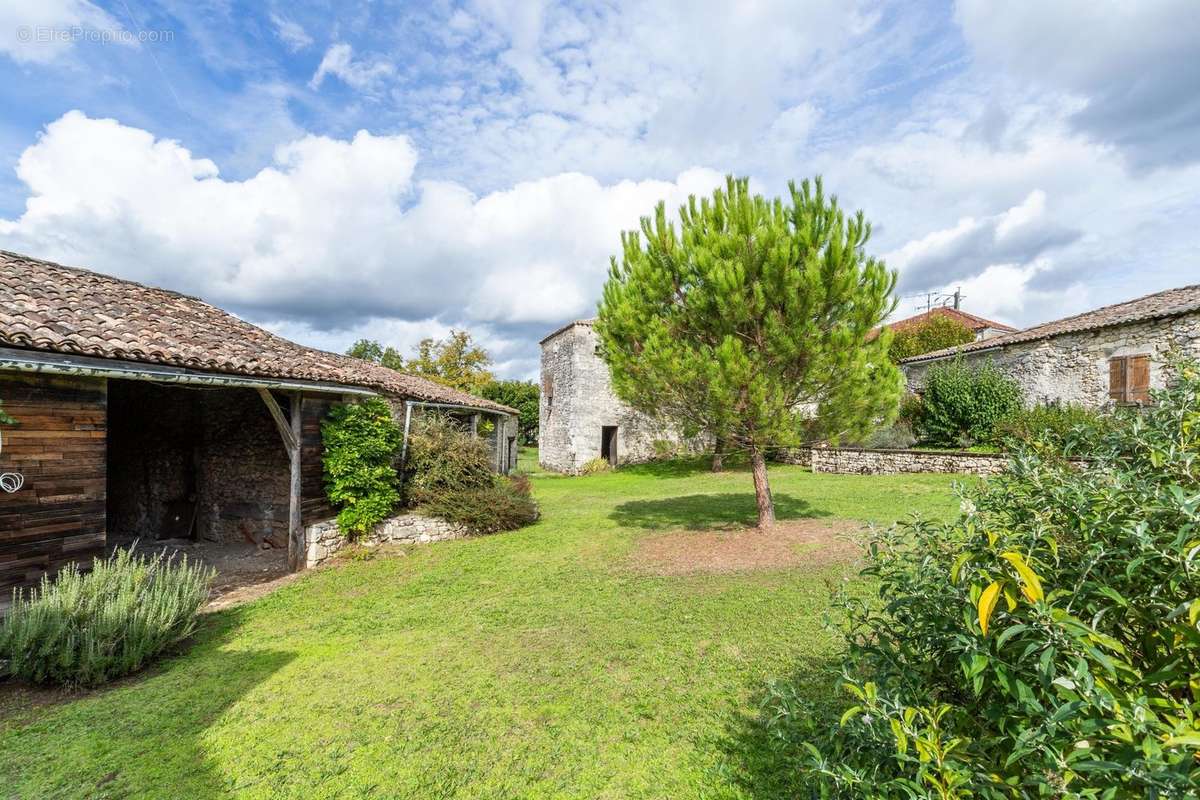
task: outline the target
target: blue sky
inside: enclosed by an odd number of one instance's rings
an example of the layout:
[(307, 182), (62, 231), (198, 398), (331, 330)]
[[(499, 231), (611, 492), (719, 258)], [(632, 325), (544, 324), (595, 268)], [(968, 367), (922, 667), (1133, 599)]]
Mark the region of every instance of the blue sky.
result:
[(714, 187), (726, 172), (748, 175), (762, 192), (782, 192), (788, 179), (820, 174), (848, 207), (863, 208), (876, 227), (871, 248), (901, 272), (901, 314), (912, 312), (920, 292), (964, 289), (966, 309), (1020, 326), (1200, 279), (1200, 91), (1200, 7), (1189, 0), (1130, 3), (856, 3), (842, 2), (541, 3), (498, 0), (433, 3), (286, 3), (0, 0), (0, 246), (196, 294), (292, 338), (336, 350), (365, 335), (408, 349), (419, 338), (466, 326), (489, 346), (502, 374), (526, 377), (536, 372), (538, 338), (570, 318), (590, 315), (620, 234), (662, 198), (672, 206)]

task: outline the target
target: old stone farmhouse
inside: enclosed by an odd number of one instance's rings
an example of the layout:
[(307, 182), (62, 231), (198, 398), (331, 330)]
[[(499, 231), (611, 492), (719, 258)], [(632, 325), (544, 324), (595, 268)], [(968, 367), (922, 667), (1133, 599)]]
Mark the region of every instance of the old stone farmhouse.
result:
[(1161, 388), (1169, 381), (1168, 353), (1173, 350), (1200, 358), (1200, 284), (1161, 292), (1025, 329), (906, 359), (901, 363), (910, 391), (921, 392), (930, 366), (960, 355), (970, 363), (989, 359), (1023, 385), (1027, 404), (1056, 401), (1094, 406), (1147, 402), (1150, 388)]
[(17, 422), (0, 428), (0, 591), (34, 580), (68, 562), (102, 553), (109, 537), (154, 539), (166, 535), (207, 539), (286, 543), (290, 566), (301, 567), (305, 528), (333, 516), (323, 490), (320, 424), (333, 403), (374, 395), (389, 399), (399, 423), (434, 408), (476, 423), (481, 416), (495, 420), (490, 442), (498, 472), (515, 466), (516, 412), (510, 408), (360, 360), (301, 346), (254, 326), (196, 298), (0, 250), (0, 407)]
[(600, 355), (600, 343), (593, 326), (593, 319), (571, 322), (541, 340), (541, 390), (539, 424), (539, 459), (542, 466), (555, 471), (574, 473), (591, 460), (602, 457), (614, 465), (645, 461), (669, 449), (695, 450), (699, 443), (686, 440), (671, 428), (631, 408), (616, 397), (613, 391), (608, 367)]

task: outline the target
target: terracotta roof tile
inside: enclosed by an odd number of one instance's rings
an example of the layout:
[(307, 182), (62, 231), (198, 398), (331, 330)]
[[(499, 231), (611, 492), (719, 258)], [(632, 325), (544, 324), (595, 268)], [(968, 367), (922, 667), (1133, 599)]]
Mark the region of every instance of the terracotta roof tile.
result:
[(906, 359), (902, 363), (914, 363), (941, 358), (957, 354), (1002, 347), (1011, 344), (1044, 339), (1064, 334), (1183, 314), (1200, 310), (1200, 284), (1168, 290), (1086, 312), (1012, 333), (916, 356)]
[(513, 409), (421, 378), (399, 372), (355, 358), (302, 346), (244, 321), (195, 297), (0, 250), (0, 345), (126, 361), (159, 364), (225, 374), (332, 383), (365, 388), (400, 397), (514, 413)]
[(936, 316), (941, 316), (953, 319), (960, 322), (975, 332), (988, 328), (1009, 332), (1018, 331), (1014, 327), (949, 307), (936, 307), (919, 314), (884, 325), (895, 332), (919, 325)]

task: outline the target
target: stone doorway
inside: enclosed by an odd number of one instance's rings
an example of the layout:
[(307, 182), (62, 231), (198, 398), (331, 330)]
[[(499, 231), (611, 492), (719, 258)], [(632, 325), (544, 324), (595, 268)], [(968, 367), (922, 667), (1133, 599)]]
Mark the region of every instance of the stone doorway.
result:
[(618, 426), (602, 426), (601, 457), (607, 461), (614, 469), (618, 464), (618, 447), (617, 440)]

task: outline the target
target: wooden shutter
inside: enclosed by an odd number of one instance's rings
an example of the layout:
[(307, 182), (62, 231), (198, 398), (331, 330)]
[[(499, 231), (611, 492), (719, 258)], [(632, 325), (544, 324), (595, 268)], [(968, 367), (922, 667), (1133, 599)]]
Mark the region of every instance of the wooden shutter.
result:
[(1128, 402), (1145, 403), (1150, 403), (1149, 387), (1150, 383), (1150, 358), (1146, 354), (1126, 357), (1127, 365), (1126, 394)]
[(1109, 360), (1109, 399), (1120, 404), (1126, 402), (1126, 357), (1114, 357)]

